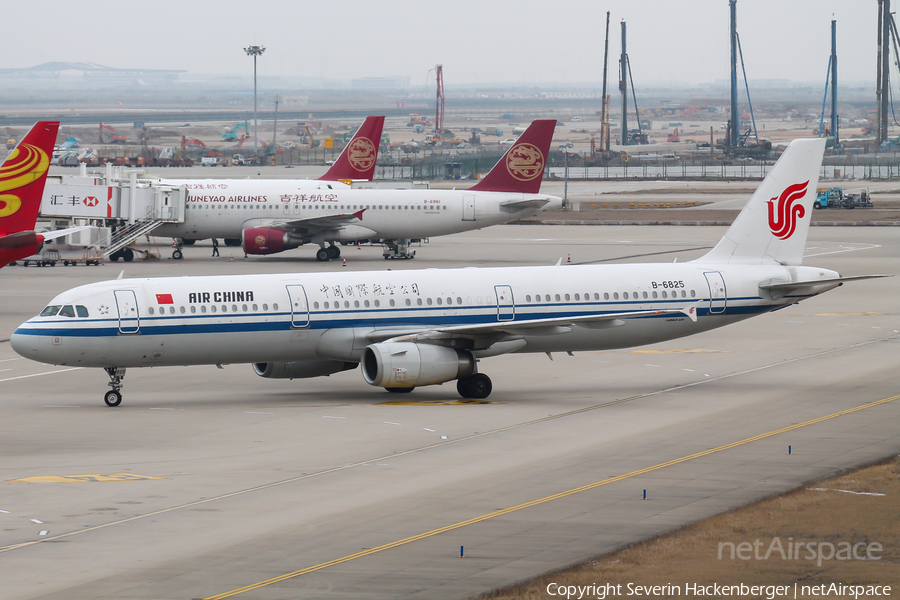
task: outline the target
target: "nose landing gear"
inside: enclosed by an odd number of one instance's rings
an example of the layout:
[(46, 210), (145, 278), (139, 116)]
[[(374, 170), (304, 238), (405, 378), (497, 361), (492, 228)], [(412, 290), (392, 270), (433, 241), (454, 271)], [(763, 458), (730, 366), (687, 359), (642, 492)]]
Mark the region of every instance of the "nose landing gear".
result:
[(107, 405), (111, 407), (119, 406), (122, 400), (122, 395), (120, 391), (122, 387), (122, 380), (125, 375), (125, 367), (106, 367), (104, 369), (110, 378), (111, 381), (108, 384), (112, 389), (104, 394), (104, 400)]

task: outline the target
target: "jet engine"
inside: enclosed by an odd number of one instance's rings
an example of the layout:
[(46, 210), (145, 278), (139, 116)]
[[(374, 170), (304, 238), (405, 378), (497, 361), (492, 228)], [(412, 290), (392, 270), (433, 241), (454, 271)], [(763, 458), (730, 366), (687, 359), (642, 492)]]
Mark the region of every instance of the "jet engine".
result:
[(278, 379), (285, 378), (293, 379), (318, 377), (356, 368), (359, 363), (327, 360), (313, 360), (309, 361), (299, 361), (276, 363), (254, 363), (253, 368), (255, 373), (261, 377)]
[(392, 388), (408, 388), (442, 383), (472, 375), (476, 372), (476, 363), (474, 358), (469, 352), (436, 345), (407, 342), (385, 342), (369, 345), (363, 350), (362, 361), (364, 379), (372, 386)]
[(265, 255), (277, 253), (300, 246), (304, 244), (303, 238), (285, 230), (270, 228), (247, 228), (242, 231), (242, 245), (246, 254)]

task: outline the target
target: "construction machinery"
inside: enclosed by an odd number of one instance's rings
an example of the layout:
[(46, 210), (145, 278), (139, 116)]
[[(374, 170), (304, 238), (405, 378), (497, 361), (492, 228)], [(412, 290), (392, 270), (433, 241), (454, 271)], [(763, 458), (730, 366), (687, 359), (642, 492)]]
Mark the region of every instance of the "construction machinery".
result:
[[(99, 123), (99, 144), (124, 144), (128, 141), (126, 136), (116, 134), (116, 130), (112, 126)], [(110, 135), (108, 139), (104, 140), (104, 130), (108, 131)]]
[(231, 129), (224, 132), (221, 136), (224, 141), (234, 141), (238, 139), (238, 131), (242, 128), (244, 128), (244, 136), (249, 136), (249, 125), (248, 120), (244, 122), (236, 125)]

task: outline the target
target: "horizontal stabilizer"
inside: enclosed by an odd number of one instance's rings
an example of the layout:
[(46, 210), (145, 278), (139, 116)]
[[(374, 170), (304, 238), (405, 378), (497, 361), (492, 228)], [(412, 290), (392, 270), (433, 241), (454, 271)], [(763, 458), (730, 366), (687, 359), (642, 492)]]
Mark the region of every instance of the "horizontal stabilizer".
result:
[(877, 274), (873, 275), (854, 276), (802, 281), (793, 282), (789, 281), (770, 281), (759, 284), (760, 289), (778, 293), (782, 295), (787, 295), (797, 291), (809, 290), (825, 286), (831, 286), (836, 287), (846, 282), (858, 281), (877, 278), (892, 277), (892, 275), (886, 274)]

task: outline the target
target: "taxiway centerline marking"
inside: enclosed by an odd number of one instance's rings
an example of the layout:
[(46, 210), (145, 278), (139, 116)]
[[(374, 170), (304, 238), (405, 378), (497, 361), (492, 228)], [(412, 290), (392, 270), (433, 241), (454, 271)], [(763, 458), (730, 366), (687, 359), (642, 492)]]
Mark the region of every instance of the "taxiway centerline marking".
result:
[(61, 539), (192, 507), (235, 497), (296, 482), (367, 465), (371, 463), (396, 458), (488, 436), (546, 422), (597, 410), (631, 401), (650, 397), (747, 374), (796, 362), (860, 347), (900, 337), (895, 335), (856, 343), (749, 369), (742, 371), (692, 382), (566, 412), (452, 440), (442, 436), (442, 441), (425, 446), (389, 455), (359, 461), (295, 477), (171, 507), (152, 512), (65, 533), (39, 540), (34, 540), (0, 547), (0, 553), (6, 552), (42, 543)]
[(778, 429), (661, 463), (625, 474), (607, 478), (599, 481), (510, 507), (399, 540), (289, 573), (210, 597), (204, 600), (222, 600), (306, 574), (361, 558), (434, 536), (573, 495), (627, 479), (659, 470), (781, 434), (891, 402), (900, 399), (900, 394), (856, 407)]

